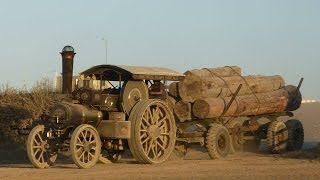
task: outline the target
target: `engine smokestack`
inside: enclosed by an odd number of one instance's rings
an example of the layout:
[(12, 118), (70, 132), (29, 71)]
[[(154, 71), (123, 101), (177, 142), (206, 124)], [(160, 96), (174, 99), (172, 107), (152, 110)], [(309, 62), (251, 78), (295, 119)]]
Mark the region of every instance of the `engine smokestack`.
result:
[(76, 53), (74, 52), (74, 48), (71, 46), (65, 46), (60, 54), (62, 55), (62, 93), (65, 94), (71, 94), (72, 90), (73, 68), (73, 62), (74, 56)]

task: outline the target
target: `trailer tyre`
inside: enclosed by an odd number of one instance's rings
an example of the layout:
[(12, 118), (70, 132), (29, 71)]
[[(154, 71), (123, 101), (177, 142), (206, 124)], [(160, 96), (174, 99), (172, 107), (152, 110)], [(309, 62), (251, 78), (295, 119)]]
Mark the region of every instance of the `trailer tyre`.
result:
[(288, 134), (287, 149), (288, 151), (292, 151), (301, 150), (303, 145), (304, 139), (304, 131), (302, 123), (298, 120), (294, 119), (290, 119), (292, 120), (289, 120), (285, 123), (288, 130)]
[(280, 153), (286, 150), (287, 148), (288, 135), (288, 131), (286, 126), (285, 123), (284, 123), (280, 121), (274, 121), (269, 124), (267, 135), (267, 144), (270, 151), (270, 152), (275, 153)]
[(232, 129), (231, 130), (231, 133), (230, 138), (231, 142), (230, 153), (235, 153), (239, 152), (243, 150), (243, 143), (241, 142), (241, 138), (243, 133), (241, 131), (241, 124), (237, 121), (232, 121), (228, 124), (228, 128)]
[(206, 147), (211, 158), (212, 159), (221, 159), (225, 157), (229, 154), (231, 146), (229, 133), (227, 129), (227, 128), (220, 124), (214, 123), (212, 124), (211, 124), (209, 129), (207, 133), (206, 140)]

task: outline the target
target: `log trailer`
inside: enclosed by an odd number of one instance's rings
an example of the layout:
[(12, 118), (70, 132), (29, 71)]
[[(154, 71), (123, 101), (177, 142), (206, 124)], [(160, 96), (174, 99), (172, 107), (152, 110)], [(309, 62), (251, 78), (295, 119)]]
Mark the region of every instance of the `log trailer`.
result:
[[(213, 118), (199, 118), (193, 117), (191, 121), (180, 121), (174, 113), (175, 105), (165, 86), (169, 82), (178, 82), (183, 81), (185, 75), (166, 68), (111, 65), (99, 65), (90, 68), (81, 73), (76, 87), (72, 92), (73, 63), (74, 53), (72, 46), (65, 46), (62, 51), (62, 89), (64, 96), (61, 101), (40, 117), (39, 124), (33, 127), (29, 134), (26, 142), (28, 158), (36, 168), (47, 168), (53, 165), (59, 153), (70, 152), (73, 162), (80, 168), (89, 168), (95, 165), (102, 155), (114, 162), (120, 159), (121, 155), (125, 150), (129, 149), (134, 157), (139, 163), (154, 164), (165, 162), (175, 149), (182, 153), (186, 152), (186, 145), (193, 143), (199, 143), (207, 148), (209, 154), (212, 159), (223, 158), (229, 154), (239, 151), (248, 144), (253, 144), (257, 149), (262, 139), (267, 139), (267, 143), (271, 152), (277, 153), (288, 150), (297, 150), (302, 148), (303, 142), (303, 128), (301, 122), (293, 119), (285, 122), (279, 120), (279, 117), (286, 116), (292, 117), (293, 113), (288, 111), (258, 115), (235, 117), (222, 116)], [(99, 88), (88, 87), (88, 79), (96, 79), (100, 84)], [(233, 95), (229, 103), (225, 108), (227, 112), (237, 95), (238, 89)], [(267, 118), (268, 122), (262, 123), (257, 121), (263, 118)], [(301, 95), (297, 88), (297, 97)], [(241, 119), (246, 119), (243, 123)]]

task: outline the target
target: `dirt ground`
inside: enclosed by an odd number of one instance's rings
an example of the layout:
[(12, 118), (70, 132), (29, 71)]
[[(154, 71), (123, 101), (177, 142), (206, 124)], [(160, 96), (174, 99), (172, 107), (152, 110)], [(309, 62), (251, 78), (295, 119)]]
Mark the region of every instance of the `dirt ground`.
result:
[[(267, 153), (262, 146), (260, 153), (251, 153), (245, 152), (231, 155), (222, 160), (210, 160), (205, 150), (196, 146), (192, 146), (188, 151), (185, 160), (179, 159), (175, 156), (172, 156), (171, 160), (159, 165), (146, 165), (138, 164), (132, 159), (124, 159), (118, 163), (110, 164), (98, 164), (94, 167), (90, 169), (79, 169), (69, 160), (59, 161), (54, 167), (47, 169), (35, 169), (28, 161), (24, 160), (10, 161), (10, 158), (1, 157), (0, 162), (0, 179), (95, 179), (320, 179), (320, 160), (314, 156), (306, 153), (307, 151), (281, 155), (272, 155)], [(296, 118), (302, 120), (305, 130), (305, 149), (315, 146), (320, 140), (320, 122), (318, 119), (320, 116), (320, 103), (313, 103), (311, 104), (304, 104), (296, 113)]]

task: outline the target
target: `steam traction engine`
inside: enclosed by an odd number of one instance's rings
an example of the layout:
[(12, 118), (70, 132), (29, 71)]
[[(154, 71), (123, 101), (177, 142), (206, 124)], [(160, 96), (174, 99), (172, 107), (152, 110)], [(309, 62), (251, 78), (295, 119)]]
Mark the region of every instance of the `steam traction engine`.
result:
[[(116, 161), (125, 149), (130, 148), (133, 155), (140, 163), (160, 163), (166, 160), (174, 149), (176, 138), (176, 124), (172, 113), (164, 99), (166, 95), (164, 89), (164, 85), (159, 81), (177, 81), (182, 79), (183, 75), (174, 71), (164, 68), (137, 67), (125, 66), (102, 65), (93, 67), (81, 73), (77, 88), (71, 93), (73, 58), (75, 54), (72, 47), (66, 46), (61, 54), (63, 58), (63, 83), (62, 85), (63, 93), (67, 95), (63, 100), (52, 108), (48, 114), (44, 114), (41, 118), (41, 124), (33, 128), (28, 137), (27, 142), (27, 150), (28, 156), (33, 165), (38, 168), (46, 168), (54, 163), (59, 152), (66, 151), (70, 151), (72, 159), (79, 168), (91, 168), (97, 161), (102, 151), (106, 151), (107, 157), (112, 161)], [(89, 79), (99, 82), (99, 88), (92, 87)]]

